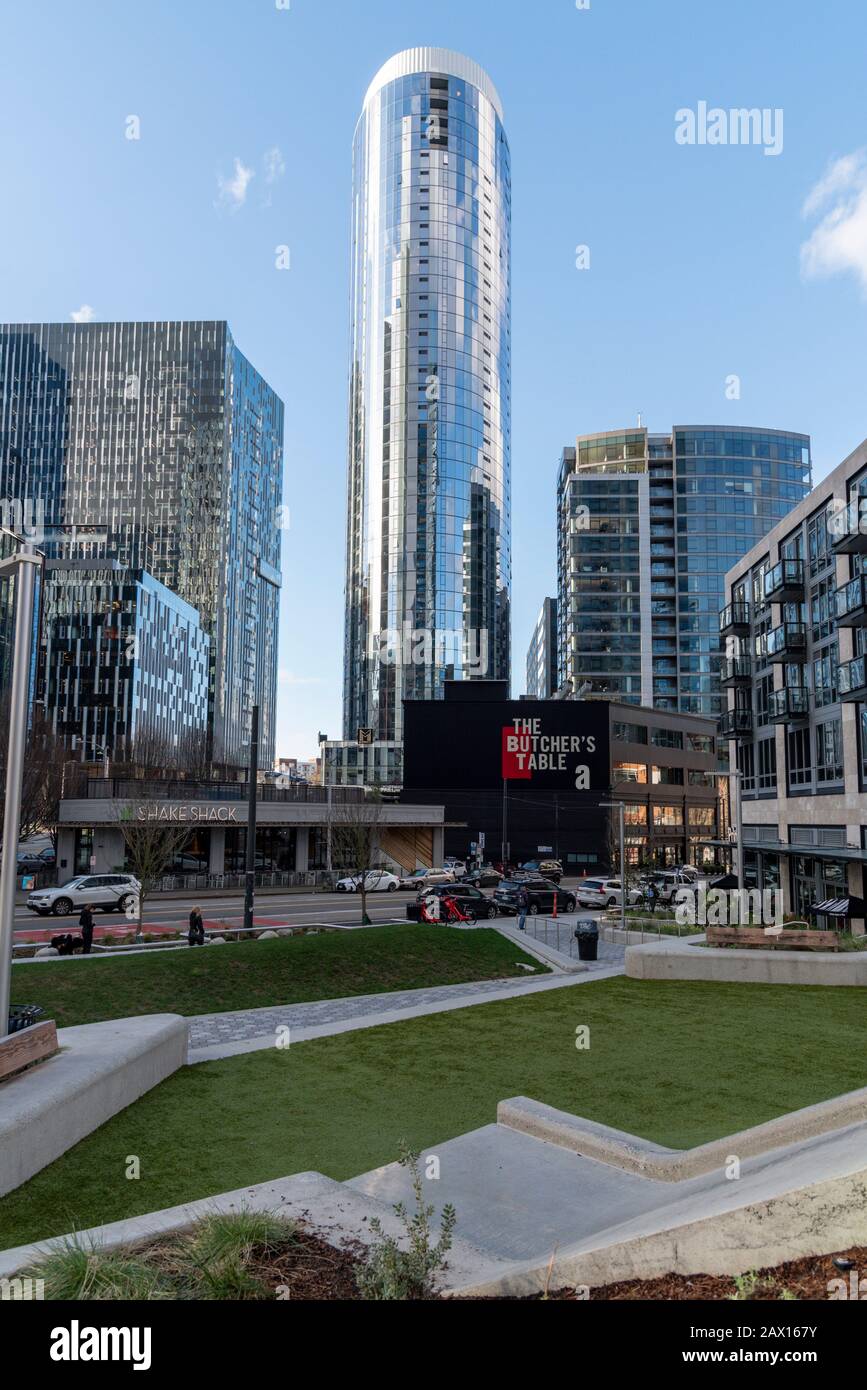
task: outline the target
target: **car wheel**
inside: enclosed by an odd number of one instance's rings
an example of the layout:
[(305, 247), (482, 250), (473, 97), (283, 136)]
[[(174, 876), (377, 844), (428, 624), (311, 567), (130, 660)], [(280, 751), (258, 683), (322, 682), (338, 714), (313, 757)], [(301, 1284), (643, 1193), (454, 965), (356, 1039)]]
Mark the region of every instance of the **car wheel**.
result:
[(487, 910), (487, 915), (488, 919), (492, 919), (498, 917), (498, 910), (495, 904), (490, 904)]
[(73, 908), (73, 904), (71, 900), (67, 898), (58, 898), (53, 904), (51, 910), (55, 916), (66, 915), (72, 912)]
[(576, 911), (576, 904), (575, 900), (571, 898), (567, 898), (565, 904), (565, 911), (570, 913)]
[(135, 896), (131, 894), (125, 894), (120, 897), (116, 906), (115, 911), (126, 913), (129, 908), (135, 905)]
[(538, 903), (531, 903), (528, 908), (529, 914), (533, 916), (538, 915), (539, 909)]
[(388, 891), (391, 892), (396, 891), (398, 885), (392, 882), (388, 884)]
[(616, 899), (613, 897), (609, 897), (606, 903), (606, 907), (609, 908), (616, 906)]

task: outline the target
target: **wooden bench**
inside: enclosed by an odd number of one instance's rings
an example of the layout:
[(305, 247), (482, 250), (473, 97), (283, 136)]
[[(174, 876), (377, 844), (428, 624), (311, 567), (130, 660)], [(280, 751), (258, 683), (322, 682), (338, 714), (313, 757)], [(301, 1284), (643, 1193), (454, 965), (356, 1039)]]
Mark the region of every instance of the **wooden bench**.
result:
[(716, 946), (731, 945), (750, 948), (755, 947), (768, 949), (789, 948), (829, 951), (839, 951), (838, 935), (832, 931), (808, 930), (783, 930), (778, 933), (767, 934), (762, 927), (731, 927), (707, 926), (706, 937), (708, 945)]
[(9, 1035), (0, 1042), (0, 1081), (7, 1079), (32, 1065), (53, 1055), (58, 1051), (58, 1045), (55, 1020), (51, 1019), (42, 1021)]

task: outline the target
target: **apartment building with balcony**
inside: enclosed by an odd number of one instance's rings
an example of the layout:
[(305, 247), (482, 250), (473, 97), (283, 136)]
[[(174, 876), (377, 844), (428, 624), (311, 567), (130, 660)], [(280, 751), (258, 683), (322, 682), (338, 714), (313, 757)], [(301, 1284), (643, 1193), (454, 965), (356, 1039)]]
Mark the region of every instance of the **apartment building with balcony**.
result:
[(783, 889), (784, 910), (804, 915), (821, 903), (836, 903), (836, 913), (820, 914), (820, 926), (840, 925), (848, 920), (856, 933), (864, 930), (864, 868), (867, 851), (867, 443), (863, 442), (726, 574), (726, 603), (719, 617), (723, 650), (719, 676), (728, 700), (720, 721), (720, 736), (730, 741), (731, 763), (741, 774), (744, 866), (747, 884)]

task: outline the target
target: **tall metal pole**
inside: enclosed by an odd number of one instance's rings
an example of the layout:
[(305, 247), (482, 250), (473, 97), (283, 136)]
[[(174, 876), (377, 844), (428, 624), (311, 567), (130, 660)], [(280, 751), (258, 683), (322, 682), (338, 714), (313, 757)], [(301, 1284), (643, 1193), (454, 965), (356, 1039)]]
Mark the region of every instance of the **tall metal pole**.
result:
[(332, 873), (332, 788), (329, 782), (326, 787), (327, 797), (326, 847), (326, 867), (328, 872)]
[(730, 782), (734, 780), (735, 796), (735, 828), (737, 859), (737, 870), (738, 890), (742, 890), (744, 885), (744, 858), (742, 820), (741, 773), (739, 769), (730, 773)]
[(255, 879), (257, 793), (259, 722), (259, 706), (255, 703), (252, 710), (250, 754), (248, 776), (248, 813), (247, 822), (244, 924), (245, 929), (252, 929), (254, 904)]
[(503, 783), (502, 837), (501, 856), (502, 861), (503, 875), (506, 876), (507, 872), (507, 862), (509, 857), (508, 850), (508, 831), (507, 786), (507, 780), (504, 776)]
[(626, 896), (627, 892), (625, 854), (625, 804), (622, 800), (617, 802), (598, 802), (600, 809), (617, 809), (619, 813), (619, 861), (621, 892), (620, 914), (621, 924), (621, 930), (626, 930)]
[(10, 714), (4, 810), (3, 859), (0, 875), (0, 1038), (8, 1035), (13, 945), (17, 856), (20, 822), (24, 757), (27, 735), (35, 582), (34, 567), (42, 563), (29, 544), (2, 567), (7, 573), (16, 569), (16, 616), (14, 653), (10, 692)]

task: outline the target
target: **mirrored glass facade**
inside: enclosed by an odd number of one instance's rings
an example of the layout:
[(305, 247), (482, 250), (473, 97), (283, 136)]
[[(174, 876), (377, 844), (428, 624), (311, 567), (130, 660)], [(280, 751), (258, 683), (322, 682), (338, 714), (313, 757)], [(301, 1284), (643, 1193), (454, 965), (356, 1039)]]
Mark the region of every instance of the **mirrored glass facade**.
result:
[(50, 559), (115, 561), (127, 571), (144, 571), (194, 610), (209, 641), (208, 723), (216, 762), (242, 766), (248, 755), (252, 704), (261, 704), (261, 757), (263, 766), (273, 761), (280, 567), (283, 403), (235, 346), (226, 322), (0, 325), (0, 495), (29, 513), (38, 502), (46, 530), (43, 548)]
[(510, 160), (499, 99), (485, 72), (467, 59), (441, 49), (414, 49), (393, 58), (378, 74), (367, 94), (355, 135), (352, 234), (351, 343), (344, 705), (344, 737), (354, 740), (362, 728), (377, 742), (402, 739), (402, 700), (440, 698), (445, 679), (508, 678), (510, 612)]
[(558, 640), (560, 685), (570, 683), (574, 693), (587, 681), (595, 694), (662, 709), (718, 717), (726, 701), (721, 697), (719, 611), (723, 604), (726, 572), (808, 492), (811, 484), (810, 437), (782, 431), (712, 427), (676, 427), (668, 434), (653, 434), (643, 429), (584, 436), (562, 456), (558, 488)]

